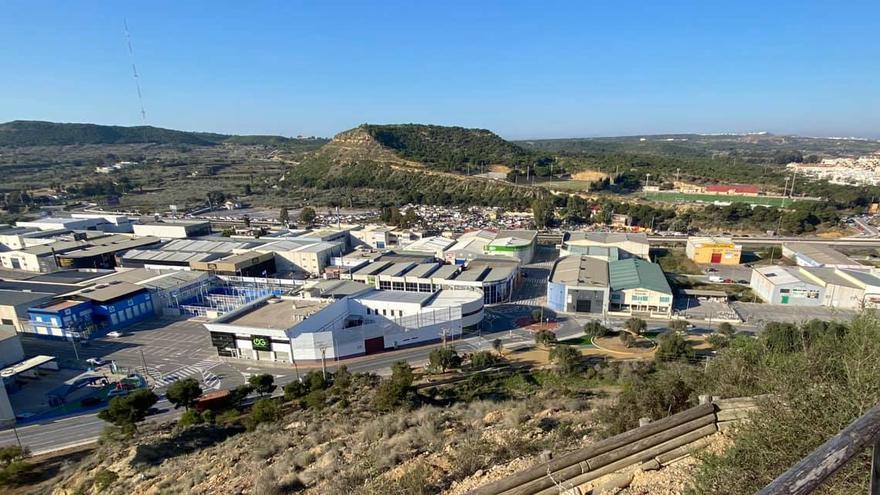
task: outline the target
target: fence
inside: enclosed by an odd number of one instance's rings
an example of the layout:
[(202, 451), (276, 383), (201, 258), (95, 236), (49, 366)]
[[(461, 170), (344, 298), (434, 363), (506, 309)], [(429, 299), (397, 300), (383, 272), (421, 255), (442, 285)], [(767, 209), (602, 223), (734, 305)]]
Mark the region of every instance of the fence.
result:
[(557, 495), (561, 493), (576, 495), (581, 493), (579, 486), (633, 465), (640, 464), (643, 470), (657, 469), (685, 456), (709, 443), (709, 436), (743, 418), (756, 406), (754, 398), (738, 398), (708, 402), (692, 408), (596, 443), (470, 491), (467, 495)]
[(880, 495), (880, 405), (877, 405), (807, 456), (760, 491), (757, 495), (805, 495), (811, 493), (821, 486), (824, 481), (853, 458), (868, 448), (872, 448), (872, 461), (869, 490), (869, 495)]

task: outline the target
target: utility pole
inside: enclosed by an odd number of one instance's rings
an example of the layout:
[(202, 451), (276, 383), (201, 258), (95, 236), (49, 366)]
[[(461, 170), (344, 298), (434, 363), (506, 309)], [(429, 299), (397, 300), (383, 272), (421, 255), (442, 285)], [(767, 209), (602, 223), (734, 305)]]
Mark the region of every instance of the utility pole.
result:
[(147, 368), (147, 366), (143, 349), (141, 349), (140, 352), (142, 359), (143, 369), (145, 379), (148, 375)]
[(321, 352), (322, 370), (323, 377), (326, 381), (326, 344), (321, 344), (320, 349)]

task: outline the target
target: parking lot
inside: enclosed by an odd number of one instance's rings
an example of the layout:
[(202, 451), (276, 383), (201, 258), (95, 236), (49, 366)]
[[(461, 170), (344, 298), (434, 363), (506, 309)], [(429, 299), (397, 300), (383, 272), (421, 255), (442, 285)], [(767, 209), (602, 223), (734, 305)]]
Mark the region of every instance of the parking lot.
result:
[[(701, 271), (708, 276), (715, 276), (719, 277), (723, 280), (729, 279), (735, 281), (733, 282), (745, 281), (746, 285), (750, 281), (752, 269), (744, 265), (700, 265)], [(711, 272), (708, 270), (715, 270), (715, 272)]]
[(62, 365), (85, 367), (87, 358), (98, 358), (108, 361), (115, 361), (122, 371), (128, 370), (143, 373), (144, 369), (152, 385), (162, 388), (179, 379), (191, 377), (197, 379), (204, 389), (230, 388), (244, 383), (247, 373), (234, 366), (219, 359), (210, 344), (209, 335), (200, 322), (187, 320), (167, 319), (157, 319), (127, 328), (123, 336), (116, 338), (105, 337), (93, 340), (86, 345), (72, 343), (68, 341), (43, 339), (27, 335), (22, 335), (22, 343), (28, 355), (44, 354), (56, 356)]
[(847, 321), (858, 315), (856, 311), (839, 309), (820, 306), (796, 306), (772, 305), (753, 303), (734, 302), (730, 304), (744, 322), (759, 326), (770, 321), (778, 321), (794, 323), (798, 323), (815, 319)]
[(686, 318), (710, 322), (718, 320), (727, 321), (740, 319), (738, 315), (731, 307), (728, 303), (705, 300), (700, 300), (695, 297), (680, 297), (675, 299), (675, 309), (678, 313)]

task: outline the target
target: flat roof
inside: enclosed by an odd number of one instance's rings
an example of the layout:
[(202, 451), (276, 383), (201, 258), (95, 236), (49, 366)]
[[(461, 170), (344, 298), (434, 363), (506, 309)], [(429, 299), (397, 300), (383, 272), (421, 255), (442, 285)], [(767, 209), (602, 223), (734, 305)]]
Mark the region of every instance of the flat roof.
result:
[(862, 288), (860, 285), (847, 278), (836, 273), (836, 269), (830, 267), (826, 268), (810, 268), (803, 270), (808, 274), (824, 282), (822, 283), (858, 289)]
[(55, 272), (47, 273), (28, 278), (29, 281), (34, 282), (57, 283), (67, 283), (76, 284), (106, 276), (114, 272), (104, 271), (91, 271), (69, 270), (64, 270)]
[(396, 277), (401, 276), (408, 270), (414, 266), (414, 263), (410, 262), (397, 262), (399, 263), (394, 263), (383, 270), (377, 275), (382, 276), (389, 276)]
[(405, 277), (410, 278), (430, 278), (429, 275), (437, 270), (441, 266), (440, 263), (423, 263), (417, 265), (405, 274)]
[(435, 292), (432, 298), (424, 307), (431, 308), (445, 307), (464, 304), (478, 300), (482, 300), (483, 296), (481, 291), (467, 290), (453, 290), (446, 289)]
[(361, 268), (354, 272), (354, 275), (374, 275), (382, 271), (387, 267), (392, 264), (389, 262), (375, 261), (369, 263), (365, 266)]
[(782, 244), (784, 248), (795, 252), (796, 254), (806, 256), (820, 264), (827, 265), (861, 265), (857, 261), (853, 260), (847, 256), (829, 246), (822, 244), (814, 244), (794, 242), (787, 242)]
[(48, 303), (49, 304), (42, 305), (34, 309), (57, 310), (61, 310), (76, 306), (83, 303), (82, 301), (70, 300), (55, 300)]
[(67, 293), (78, 288), (80, 286), (72, 285), (41, 283), (31, 282), (27, 280), (0, 280), (0, 290), (7, 290), (25, 292), (39, 292), (55, 294), (55, 295)]
[(496, 239), (508, 237), (518, 239), (529, 242), (536, 239), (537, 235), (537, 231), (533, 230), (524, 230), (501, 230), (497, 232)]
[(20, 362), (0, 370), (0, 377), (5, 378), (11, 377), (47, 363), (55, 360), (55, 356), (39, 355), (24, 360)]
[(442, 266), (430, 275), (430, 279), (439, 279), (448, 280), (462, 268), (457, 265), (445, 265)]
[(433, 297), (434, 293), (408, 292), (404, 291), (382, 290), (373, 289), (375, 290), (356, 298), (360, 300), (365, 300), (389, 302), (414, 303), (423, 304)]
[(325, 297), (336, 298), (348, 296), (360, 293), (372, 287), (357, 281), (345, 280), (323, 280), (306, 289), (310, 293), (318, 297)]
[(455, 244), (455, 240), (439, 236), (432, 236), (423, 238), (406, 245), (404, 249), (408, 251), (421, 251), (421, 250), (433, 252), (440, 250), (444, 250)]
[(10, 290), (0, 290), (0, 306), (17, 306), (21, 304), (31, 303), (39, 300), (53, 297), (53, 293), (29, 292), (25, 292)]
[(469, 267), (458, 275), (455, 279), (457, 281), (480, 281), (483, 277), (490, 270), (489, 266), (482, 265), (474, 267), (473, 266)]
[(153, 250), (129, 250), (122, 257), (123, 260), (139, 261), (145, 262), (154, 261), (174, 262), (188, 265), (190, 261), (212, 261), (223, 257), (224, 253), (196, 252), (173, 251)]
[(645, 244), (649, 244), (647, 234), (643, 233), (615, 232), (589, 232), (578, 231), (574, 232), (569, 232), (566, 236), (565, 240), (570, 241), (587, 240), (602, 244), (610, 244), (624, 242), (631, 242)]
[(67, 258), (84, 258), (98, 255), (114, 253), (121, 251), (147, 246), (160, 243), (160, 239), (155, 237), (146, 236), (135, 239), (116, 239), (106, 242), (95, 243), (76, 250), (71, 251), (61, 254)]
[(282, 298), (273, 303), (265, 302), (222, 322), (225, 324), (284, 331), (294, 326), (301, 321), (329, 306), (330, 302), (317, 299), (288, 299)]
[(106, 302), (121, 297), (146, 290), (144, 287), (127, 282), (118, 281), (105, 285), (99, 285), (82, 289), (71, 294), (98, 302)]
[(226, 263), (231, 263), (235, 264), (263, 256), (269, 253), (251, 252), (244, 252), (246, 253), (235, 254), (219, 260)]
[(609, 271), (607, 262), (592, 257), (575, 255), (562, 258), (556, 263), (550, 276), (550, 281), (554, 283), (558, 283), (566, 285), (586, 287), (600, 287), (604, 288), (609, 286)]
[(487, 275), (483, 279), (484, 282), (493, 282), (505, 280), (511, 277), (517, 268), (513, 266), (504, 266), (500, 267), (492, 267)]
[(53, 243), (27, 247), (23, 249), (9, 252), (10, 253), (14, 253), (19, 252), (39, 256), (51, 255), (53, 252), (57, 254), (62, 254), (79, 248), (88, 245), (88, 242), (84, 241), (57, 241)]
[(160, 249), (166, 251), (206, 252), (217, 253), (232, 253), (237, 250), (245, 250), (258, 246), (258, 243), (253, 242), (222, 240), (186, 239), (177, 239), (163, 244)]
[(173, 221), (151, 222), (145, 222), (134, 224), (141, 226), (163, 226), (180, 227), (203, 226), (207, 224), (209, 225), (210, 221), (204, 220), (206, 221), (196, 220), (191, 221), (179, 220), (171, 220)]
[(814, 281), (803, 278), (795, 267), (775, 266), (758, 267), (754, 270), (769, 280), (775, 285), (779, 285), (800, 283), (804, 283), (816, 286)]

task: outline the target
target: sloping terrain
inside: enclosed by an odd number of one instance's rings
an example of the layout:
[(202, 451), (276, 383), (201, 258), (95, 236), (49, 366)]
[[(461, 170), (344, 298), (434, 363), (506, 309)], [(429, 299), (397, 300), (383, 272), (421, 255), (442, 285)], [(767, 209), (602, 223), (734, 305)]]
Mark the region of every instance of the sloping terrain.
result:
[(147, 126), (126, 127), (79, 123), (59, 123), (40, 121), (24, 121), (20, 120), (0, 124), (0, 146), (13, 146), (17, 147), (32, 146), (87, 145), (104, 145), (145, 143), (211, 146), (228, 142), (233, 144), (282, 146), (304, 142), (311, 142), (317, 145), (323, 144), (326, 140), (289, 138), (278, 136), (234, 136), (222, 134), (173, 130)]
[[(441, 204), (439, 205), (485, 205), (524, 208), (545, 192), (539, 188), (517, 186), (506, 182), (460, 174), (439, 163), (450, 164), (448, 153), (457, 148), (454, 156), (466, 163), (475, 163), (492, 155), (481, 152), (477, 144), (456, 148), (455, 140), (436, 144), (437, 135), (454, 135), (466, 141), (464, 136), (476, 132), (476, 140), (504, 141), (487, 131), (473, 131), (460, 128), (441, 128), (437, 126), (364, 126), (341, 132), (312, 156), (293, 166), (293, 172), (287, 175), (286, 183), (292, 186), (336, 191), (344, 195), (365, 190), (374, 192), (369, 195), (374, 202)], [(393, 140), (386, 128), (393, 128), (396, 134), (401, 128), (414, 130), (405, 132), (405, 145), (398, 141), (395, 148), (383, 144), (373, 134), (378, 132), (386, 141)], [(348, 196), (341, 196), (338, 200), (344, 204)], [(425, 133), (417, 132), (425, 129), (431, 129)]]

